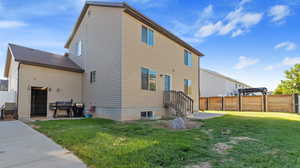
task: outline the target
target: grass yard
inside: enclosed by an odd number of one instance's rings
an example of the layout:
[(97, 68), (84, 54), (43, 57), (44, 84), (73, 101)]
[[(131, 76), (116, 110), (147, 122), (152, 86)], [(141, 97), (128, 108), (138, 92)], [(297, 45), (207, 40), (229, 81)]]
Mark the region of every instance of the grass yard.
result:
[(202, 127), (194, 129), (182, 131), (173, 131), (153, 126), (157, 122), (149, 121), (141, 121), (133, 123), (121, 123), (108, 120), (96, 119), (54, 121), (34, 122), (35, 128), (53, 139), (59, 144), (74, 152), (78, 156), (91, 168), (178, 168), (182, 167), (199, 168), (250, 168), (300, 168), (300, 116), (295, 114), (281, 113), (258, 113), (236, 112), (229, 112), (226, 116), (204, 121)]

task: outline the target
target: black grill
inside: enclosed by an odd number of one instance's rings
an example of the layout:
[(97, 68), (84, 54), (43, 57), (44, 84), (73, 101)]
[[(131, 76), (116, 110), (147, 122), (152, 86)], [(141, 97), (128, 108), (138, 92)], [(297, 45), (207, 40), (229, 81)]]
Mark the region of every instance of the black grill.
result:
[[(54, 103), (50, 103), (50, 110), (54, 110), (54, 114), (53, 117), (56, 118), (57, 118), (57, 112), (58, 110), (65, 111), (67, 115), (62, 117), (82, 117), (83, 115), (84, 104), (78, 103), (74, 103), (74, 105), (72, 100), (68, 102), (60, 101), (58, 101)], [(73, 111), (73, 115), (72, 113)]]

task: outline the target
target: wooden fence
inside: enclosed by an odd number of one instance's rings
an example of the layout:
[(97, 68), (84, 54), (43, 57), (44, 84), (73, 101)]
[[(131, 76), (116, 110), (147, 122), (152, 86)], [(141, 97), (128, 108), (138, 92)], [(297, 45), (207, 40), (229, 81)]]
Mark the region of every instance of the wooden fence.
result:
[(300, 102), (300, 96), (296, 95), (263, 95), (259, 96), (237, 96), (215, 97), (200, 97), (199, 102), (200, 106), (200, 110), (226, 111), (244, 111), (267, 112), (300, 112), (300, 105), (299, 100)]

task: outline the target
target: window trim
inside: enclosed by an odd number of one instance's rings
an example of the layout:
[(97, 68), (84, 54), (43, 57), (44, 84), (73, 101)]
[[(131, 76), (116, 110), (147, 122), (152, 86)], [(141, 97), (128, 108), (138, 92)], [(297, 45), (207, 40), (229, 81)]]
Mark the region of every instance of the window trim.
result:
[(192, 67), (193, 65), (193, 56), (191, 52), (189, 50), (185, 49), (184, 50), (184, 64), (189, 67)]
[[(192, 87), (192, 80), (188, 79), (184, 79), (184, 93), (188, 95), (188, 96), (192, 96), (193, 92)], [(187, 85), (188, 83), (187, 88), (187, 94), (186, 91), (186, 87), (185, 89), (186, 85), (186, 80), (188, 82)], [(189, 84), (190, 81), (190, 86)]]
[(90, 74), (90, 84), (96, 83), (96, 71), (91, 71)]
[(154, 46), (154, 30), (148, 28), (147, 34), (148, 38), (147, 37), (148, 41), (147, 43), (149, 47), (150, 45), (151, 47)]
[[(141, 89), (144, 90), (149, 90), (149, 69), (143, 67), (139, 70), (141, 70)], [(147, 73), (147, 85), (145, 89), (144, 87), (143, 83), (144, 84), (143, 78), (144, 80), (143, 75), (143, 73), (145, 69)]]
[[(141, 77), (140, 75), (141, 79), (141, 89), (143, 90), (150, 91), (155, 91), (153, 92), (157, 91), (157, 84), (158, 76), (158, 72), (149, 68), (142, 67), (140, 68), (141, 72), (140, 70), (141, 74), (140, 73)], [(146, 70), (148, 71), (147, 82), (147, 89), (145, 88), (143, 88), (143, 78), (142, 73), (143, 71), (141, 70)], [(155, 73), (155, 89), (153, 90), (150, 88), (150, 83), (151, 85), (150, 78), (150, 73), (153, 72)]]
[[(154, 116), (154, 112), (152, 111), (144, 111), (140, 112), (140, 115), (141, 119), (152, 119)], [(145, 116), (142, 115), (145, 114)]]
[[(155, 36), (154, 38), (155, 31), (152, 29), (144, 25), (142, 25), (141, 32), (141, 41), (147, 45), (148, 46), (153, 47), (155, 44)], [(145, 33), (147, 34), (144, 34)]]
[(164, 91), (166, 91), (165, 84), (165, 77), (168, 76), (170, 77), (170, 91), (171, 91), (173, 87), (172, 80), (173, 78), (171, 74), (165, 74), (163, 78), (163, 87)]
[(146, 28), (143, 24), (142, 26), (141, 31), (141, 40), (142, 42), (147, 44), (148, 35), (147, 31), (148, 32), (147, 26)]

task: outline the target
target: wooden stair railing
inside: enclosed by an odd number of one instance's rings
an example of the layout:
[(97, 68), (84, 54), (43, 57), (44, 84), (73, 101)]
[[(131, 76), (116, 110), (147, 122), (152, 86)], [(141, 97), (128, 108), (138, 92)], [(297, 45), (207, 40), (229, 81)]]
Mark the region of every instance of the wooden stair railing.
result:
[(177, 91), (171, 90), (173, 91), (165, 91), (164, 94), (164, 106), (167, 108), (173, 108), (176, 112), (176, 116), (181, 117), (186, 117), (189, 113), (193, 113), (193, 104), (194, 102), (192, 98), (191, 98), (183, 92), (181, 91)]

